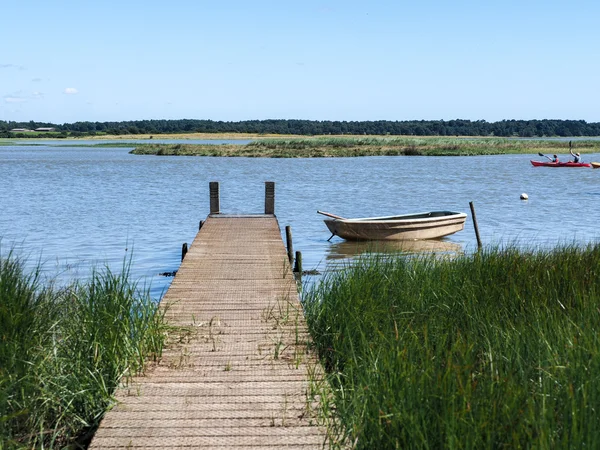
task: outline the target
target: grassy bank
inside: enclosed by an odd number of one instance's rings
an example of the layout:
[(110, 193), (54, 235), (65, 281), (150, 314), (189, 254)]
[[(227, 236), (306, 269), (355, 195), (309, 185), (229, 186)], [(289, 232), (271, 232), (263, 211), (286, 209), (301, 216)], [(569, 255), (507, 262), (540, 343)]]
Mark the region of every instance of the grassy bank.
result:
[(0, 448), (78, 448), (86, 444), (112, 400), (112, 394), (120, 379), (142, 371), (148, 357), (160, 355), (164, 343), (166, 327), (155, 303), (150, 298), (148, 293), (139, 294), (128, 278), (127, 267), (119, 276), (107, 270), (94, 272), (89, 281), (58, 290), (42, 285), (38, 273), (27, 274), (23, 270), (23, 262), (12, 255), (0, 259)]
[(304, 302), (310, 331), (327, 370), (332, 389), (331, 403), (339, 419), (339, 431), (358, 448), (598, 448), (600, 444), (600, 310), (600, 245), (584, 248), (562, 247), (552, 251), (523, 251), (510, 248), (484, 251), (480, 254), (451, 260), (428, 258), (412, 259), (369, 259), (329, 276), (305, 295)]
[[(316, 138), (258, 139), (246, 145), (151, 144), (138, 144), (132, 153), (150, 155), (211, 156), (234, 156), (283, 158), (304, 157), (329, 157), (422, 155), (427, 156), (456, 156), (545, 153), (568, 153), (568, 143), (561, 141), (505, 139), (497, 138), (452, 138), (430, 137), (423, 138), (345, 137), (314, 137)], [(600, 151), (600, 141), (576, 141), (575, 146), (578, 152), (587, 153)]]

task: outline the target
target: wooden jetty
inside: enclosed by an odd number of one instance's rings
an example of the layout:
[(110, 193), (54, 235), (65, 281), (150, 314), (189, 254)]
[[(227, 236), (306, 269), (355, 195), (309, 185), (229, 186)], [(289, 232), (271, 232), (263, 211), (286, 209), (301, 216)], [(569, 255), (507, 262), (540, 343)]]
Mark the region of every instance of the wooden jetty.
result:
[(266, 182), (265, 215), (223, 215), (219, 209), (219, 184), (212, 182), (210, 186), (210, 213), (189, 249), (185, 246), (182, 264), (161, 303), (171, 324), (181, 327), (176, 340), (168, 346), (159, 363), (153, 365), (144, 376), (134, 378), (116, 392), (117, 405), (106, 414), (91, 444), (90, 449), (129, 448), (175, 448), (313, 449), (327, 447), (326, 428), (317, 424), (313, 408), (317, 401), (311, 393), (322, 372), (307, 344), (309, 339), (288, 254), (282, 240), (278, 223), (274, 213), (274, 183)]

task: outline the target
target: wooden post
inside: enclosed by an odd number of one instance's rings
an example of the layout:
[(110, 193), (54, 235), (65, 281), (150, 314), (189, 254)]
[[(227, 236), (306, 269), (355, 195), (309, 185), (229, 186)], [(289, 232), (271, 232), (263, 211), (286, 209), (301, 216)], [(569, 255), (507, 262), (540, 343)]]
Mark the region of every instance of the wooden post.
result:
[(266, 181), (265, 184), (265, 214), (275, 214), (275, 182)]
[(301, 281), (302, 277), (302, 254), (300, 251), (296, 251), (295, 256), (296, 254), (296, 261), (294, 271), (296, 275), (298, 281)]
[(285, 226), (286, 238), (287, 253), (290, 265), (292, 265), (294, 258), (293, 248), (292, 235), (291, 226)]
[(187, 243), (183, 243), (182, 247), (181, 260), (182, 261), (183, 261), (188, 251), (188, 245)]
[(219, 186), (219, 182), (209, 182), (210, 200), (210, 214), (220, 214), (220, 209)]
[(201, 230), (203, 225), (204, 225), (204, 221), (203, 220), (199, 222), (199, 230)]
[(480, 237), (477, 221), (474, 207), (473, 202), (468, 203), (470, 206), (472, 217), (473, 222), (476, 236), (478, 246), (478, 250), (482, 248), (482, 243)]

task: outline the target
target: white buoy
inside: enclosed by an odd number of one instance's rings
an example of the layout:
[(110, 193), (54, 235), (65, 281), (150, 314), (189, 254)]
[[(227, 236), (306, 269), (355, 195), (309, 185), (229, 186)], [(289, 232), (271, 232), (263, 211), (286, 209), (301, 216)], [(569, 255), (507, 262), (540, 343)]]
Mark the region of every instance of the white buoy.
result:
[(528, 195), (526, 193), (522, 193), (520, 197), (521, 200), (528, 200)]

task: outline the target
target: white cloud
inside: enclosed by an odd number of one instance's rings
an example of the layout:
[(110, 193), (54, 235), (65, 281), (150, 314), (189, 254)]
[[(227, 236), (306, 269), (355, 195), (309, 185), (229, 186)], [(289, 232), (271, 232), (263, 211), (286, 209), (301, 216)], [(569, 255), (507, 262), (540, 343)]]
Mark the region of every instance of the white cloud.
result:
[(64, 93), (66, 94), (73, 95), (78, 93), (78, 90), (75, 88), (65, 88)]
[(4, 96), (4, 101), (7, 103), (22, 103), (27, 101), (27, 99), (22, 97), (14, 96), (6, 95), (8, 96)]
[(37, 91), (36, 91), (32, 93), (32, 98), (36, 99), (40, 99), (44, 97), (44, 93)]
[(19, 65), (11, 64), (0, 64), (0, 69), (8, 69), (12, 68), (20, 70), (25, 70), (25, 67)]

